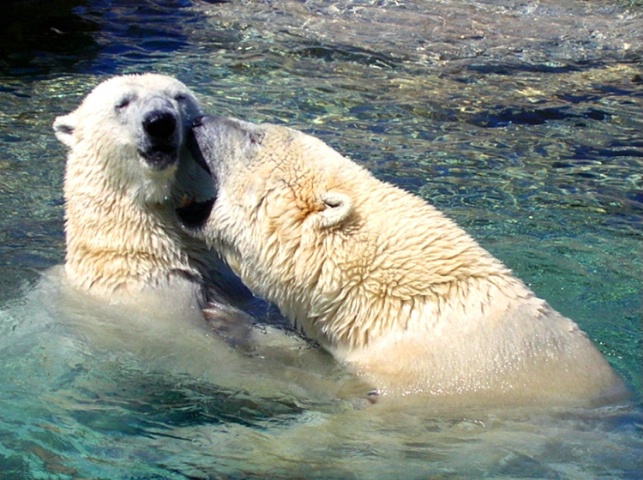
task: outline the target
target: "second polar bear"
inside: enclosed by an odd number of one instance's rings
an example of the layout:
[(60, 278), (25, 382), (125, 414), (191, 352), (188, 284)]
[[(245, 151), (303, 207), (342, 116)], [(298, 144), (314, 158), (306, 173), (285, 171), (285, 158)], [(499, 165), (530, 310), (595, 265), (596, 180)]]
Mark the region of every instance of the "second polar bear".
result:
[(196, 121), (193, 129), (198, 150), (212, 171), (217, 193), (211, 214), (195, 232), (213, 245), (252, 291), (275, 303), (300, 329), (386, 395), (426, 395), (450, 405), (458, 403), (524, 404), (592, 404), (625, 397), (625, 386), (593, 344), (574, 322), (556, 312), (453, 222), (423, 200), (376, 178), (314, 137), (279, 125), (257, 125), (230, 118), (204, 117)]

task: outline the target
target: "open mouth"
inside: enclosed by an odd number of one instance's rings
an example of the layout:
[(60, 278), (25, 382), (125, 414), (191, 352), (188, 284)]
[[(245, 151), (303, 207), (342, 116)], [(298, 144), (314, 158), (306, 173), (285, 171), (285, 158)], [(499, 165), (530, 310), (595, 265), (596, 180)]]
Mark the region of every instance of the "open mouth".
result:
[(178, 163), (179, 157), (178, 150), (175, 146), (171, 145), (158, 144), (150, 147), (145, 150), (139, 150), (139, 155), (154, 169), (159, 170), (163, 170), (173, 165)]
[[(194, 198), (189, 198), (184, 200), (181, 205), (176, 211), (179, 220), (186, 228), (197, 229), (201, 227), (207, 222), (213, 207), (216, 200), (216, 196), (212, 198), (204, 201), (198, 201)], [(197, 142), (193, 131), (189, 130), (186, 138), (188, 148), (195, 162), (208, 173), (209, 176), (212, 177), (212, 172), (203, 155)]]
[(194, 199), (189, 199), (183, 203), (180, 207), (176, 209), (176, 213), (180, 222), (186, 227), (192, 229), (197, 229), (203, 226), (207, 222), (215, 202), (216, 198), (212, 198), (205, 201), (197, 201)]

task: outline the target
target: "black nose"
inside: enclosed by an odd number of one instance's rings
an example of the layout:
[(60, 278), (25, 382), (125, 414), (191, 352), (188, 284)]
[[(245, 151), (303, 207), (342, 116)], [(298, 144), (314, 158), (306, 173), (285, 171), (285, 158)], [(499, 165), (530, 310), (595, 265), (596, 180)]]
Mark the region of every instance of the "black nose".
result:
[(161, 139), (166, 139), (174, 134), (177, 124), (175, 116), (172, 112), (155, 110), (147, 114), (143, 121), (143, 128), (147, 134), (154, 138)]

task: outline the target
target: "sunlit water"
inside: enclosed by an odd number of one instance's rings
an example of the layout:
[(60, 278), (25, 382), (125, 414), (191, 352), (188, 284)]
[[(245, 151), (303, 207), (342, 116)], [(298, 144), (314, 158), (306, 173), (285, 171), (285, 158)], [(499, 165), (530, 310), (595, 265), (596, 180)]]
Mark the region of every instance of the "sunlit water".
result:
[[(82, 2), (54, 1), (49, 15), (40, 8), (22, 14), (28, 21), (4, 23), (0, 63), (0, 203), (3, 213), (0, 219), (0, 479), (369, 478), (641, 478), (642, 263), (643, 81), (643, 17), (640, 8), (600, 1), (499, 1), (216, 2), (103, 0)], [(64, 254), (62, 190), (64, 151), (51, 132), (53, 118), (74, 108), (91, 87), (111, 74), (156, 71), (176, 76), (195, 90), (209, 111), (260, 121), (281, 122), (311, 132), (384, 178), (424, 197), (461, 224), (557, 309), (579, 322), (633, 389), (633, 405), (581, 411), (480, 411), (436, 413), (427, 405), (364, 405), (352, 396), (345, 374), (325, 355), (295, 340), (254, 355), (236, 351), (209, 334), (162, 324), (151, 330), (144, 320), (122, 317), (80, 298), (75, 305), (61, 304), (55, 275), (40, 280), (46, 269), (62, 262)]]

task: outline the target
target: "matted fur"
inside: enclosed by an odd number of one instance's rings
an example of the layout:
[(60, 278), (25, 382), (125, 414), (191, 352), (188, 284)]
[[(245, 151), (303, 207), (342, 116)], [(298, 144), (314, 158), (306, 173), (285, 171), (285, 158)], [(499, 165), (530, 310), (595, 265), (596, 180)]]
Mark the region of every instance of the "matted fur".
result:
[(219, 250), (242, 280), (256, 293), (277, 304), (298, 328), (355, 370), (386, 395), (425, 395), (447, 403), (584, 404), (622, 397), (625, 387), (606, 361), (575, 323), (556, 312), (452, 221), (423, 200), (373, 177), (370, 173), (315, 138), (289, 128), (272, 125), (256, 125), (229, 118), (203, 118), (193, 129), (201, 152), (211, 169), (219, 193), (208, 223), (198, 233)]
[[(64, 182), (66, 250), (65, 274), (69, 283), (84, 292), (114, 301), (137, 302), (137, 294), (144, 290), (163, 288), (184, 289), (187, 302), (202, 304), (205, 264), (215, 260), (202, 243), (186, 236), (176, 222), (175, 211), (182, 197), (181, 184), (191, 183), (191, 195), (214, 195), (209, 175), (193, 161), (185, 145), (185, 136), (194, 117), (200, 113), (199, 103), (190, 90), (180, 81), (163, 75), (146, 74), (113, 77), (97, 86), (72, 113), (57, 118), (54, 125), (56, 135), (69, 149)], [(155, 169), (143, 156), (153, 142), (143, 126), (145, 116), (154, 111), (166, 112), (177, 120), (176, 128), (162, 141), (175, 149), (177, 160)]]

